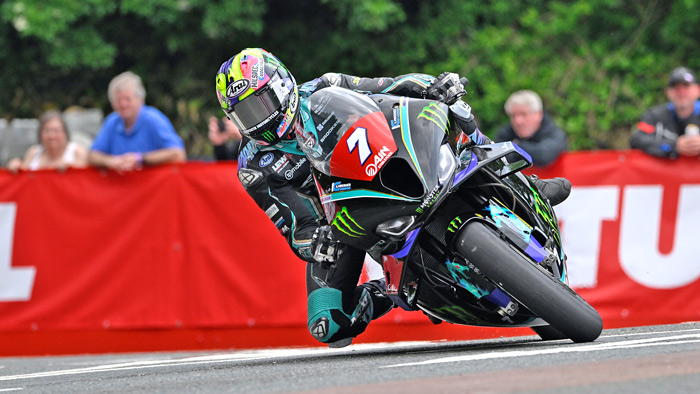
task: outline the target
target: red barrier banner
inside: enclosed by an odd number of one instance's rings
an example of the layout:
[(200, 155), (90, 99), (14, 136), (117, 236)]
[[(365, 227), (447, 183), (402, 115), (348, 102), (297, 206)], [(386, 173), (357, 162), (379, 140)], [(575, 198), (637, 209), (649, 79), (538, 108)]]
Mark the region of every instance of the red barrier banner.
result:
[(652, 158), (638, 151), (601, 151), (597, 152), (579, 152), (567, 154), (550, 168), (532, 170), (542, 177), (565, 176), (574, 184), (571, 196), (563, 203), (555, 208), (561, 224), (564, 249), (567, 254), (570, 284), (599, 311), (607, 326), (671, 323), (700, 320), (700, 246), (697, 229), (700, 218), (700, 159), (683, 158), (675, 161)]
[[(141, 345), (82, 347), (77, 351), (157, 350), (193, 348), (183, 344), (183, 337), (172, 333), (190, 333), (200, 344), (207, 331), (225, 339), (210, 340), (206, 348), (263, 344), (306, 345), (315, 343), (306, 331), (306, 301), (303, 262), (295, 257), (266, 215), (250, 199), (237, 180), (235, 163), (187, 163), (122, 174), (92, 169), (11, 173), (0, 172), (0, 354), (40, 354), (23, 350), (43, 332), (83, 341), (89, 334), (106, 333), (97, 343), (123, 331), (139, 332)], [(604, 151), (568, 153), (550, 168), (530, 170), (543, 177), (567, 176), (575, 186), (569, 199), (555, 208), (562, 226), (562, 236), (569, 263), (569, 283), (602, 314), (606, 328), (700, 320), (700, 245), (693, 225), (700, 222), (700, 161), (691, 159), (669, 161), (651, 158), (637, 152)], [(433, 327), (421, 313), (396, 310), (373, 324), (359, 339), (367, 341), (483, 337), (479, 332), (445, 324)], [(164, 344), (144, 333), (150, 330), (159, 333)], [(59, 352), (76, 352), (76, 347)]]
[(0, 172), (0, 245), (12, 245), (0, 248), (0, 331), (75, 330), (101, 328), (124, 329), (237, 327), (288, 325), (305, 321), (304, 263), (293, 255), (273, 225), (246, 194), (237, 178), (235, 163), (189, 163), (184, 165), (164, 166), (122, 175), (94, 170), (70, 170), (62, 174), (51, 171), (26, 172), (16, 175)]

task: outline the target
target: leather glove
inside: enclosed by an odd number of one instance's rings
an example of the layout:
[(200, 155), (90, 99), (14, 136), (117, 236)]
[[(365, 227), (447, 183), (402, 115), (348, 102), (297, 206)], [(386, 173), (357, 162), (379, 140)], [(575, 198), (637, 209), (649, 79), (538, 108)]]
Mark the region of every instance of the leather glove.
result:
[(316, 229), (312, 237), (311, 246), (311, 251), (313, 259), (319, 262), (326, 262), (333, 263), (338, 259), (340, 252), (340, 243), (333, 234), (330, 226), (324, 225)]
[(445, 72), (437, 77), (436, 81), (431, 84), (427, 89), (426, 94), (427, 98), (437, 100), (450, 105), (454, 104), (459, 99), (466, 94), (465, 87), (468, 83), (467, 78), (459, 78), (459, 75), (455, 73)]

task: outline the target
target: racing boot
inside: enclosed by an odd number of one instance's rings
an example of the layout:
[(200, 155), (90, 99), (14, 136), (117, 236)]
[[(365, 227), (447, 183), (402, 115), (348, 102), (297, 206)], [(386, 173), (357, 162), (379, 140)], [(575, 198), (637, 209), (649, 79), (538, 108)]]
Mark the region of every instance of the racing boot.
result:
[(394, 303), (391, 300), (386, 294), (386, 282), (384, 278), (372, 280), (364, 283), (359, 287), (363, 287), (370, 291), (373, 302), (374, 309), (372, 319), (372, 321), (388, 313), (391, 309), (395, 307)]
[(534, 174), (529, 176), (543, 196), (549, 200), (551, 206), (556, 206), (565, 200), (570, 195), (571, 189), (571, 184), (569, 180), (562, 177), (558, 177), (551, 179), (541, 179)]
[(356, 287), (360, 295), (356, 309), (352, 315), (352, 319), (345, 321), (340, 317), (337, 318), (341, 325), (346, 330), (344, 335), (352, 335), (333, 341), (326, 342), (330, 348), (341, 348), (352, 344), (354, 337), (364, 331), (369, 322), (378, 318), (389, 312), (395, 306), (389, 297), (385, 293), (386, 283), (384, 278), (366, 282)]

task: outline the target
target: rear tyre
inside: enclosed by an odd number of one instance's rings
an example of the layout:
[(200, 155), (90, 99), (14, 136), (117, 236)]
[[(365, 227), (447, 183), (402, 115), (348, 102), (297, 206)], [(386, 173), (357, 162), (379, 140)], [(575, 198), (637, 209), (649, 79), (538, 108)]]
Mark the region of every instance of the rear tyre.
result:
[(517, 251), (506, 241), (500, 238), (497, 232), (482, 222), (471, 222), (461, 231), (455, 243), (456, 250), (483, 273), (488, 278), (535, 314), (551, 325), (554, 329), (575, 342), (591, 342), (598, 338), (602, 330), (602, 321), (596, 310), (565, 284), (554, 278), (551, 274)]

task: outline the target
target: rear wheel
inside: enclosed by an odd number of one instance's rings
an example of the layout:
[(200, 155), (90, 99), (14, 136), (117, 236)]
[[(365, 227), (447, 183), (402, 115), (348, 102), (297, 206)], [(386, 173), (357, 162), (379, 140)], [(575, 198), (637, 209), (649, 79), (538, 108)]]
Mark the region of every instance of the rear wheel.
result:
[(460, 233), (455, 245), (457, 252), (479, 269), (488, 278), (536, 315), (550, 324), (552, 328), (575, 342), (589, 342), (597, 339), (602, 331), (602, 321), (596, 310), (565, 284), (554, 278), (551, 274), (517, 251), (506, 241), (500, 238), (497, 232), (482, 222), (474, 222), (467, 225)]

